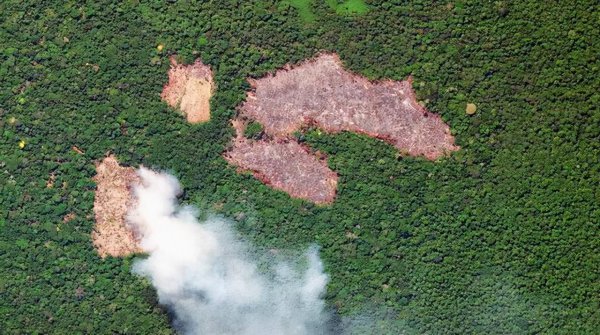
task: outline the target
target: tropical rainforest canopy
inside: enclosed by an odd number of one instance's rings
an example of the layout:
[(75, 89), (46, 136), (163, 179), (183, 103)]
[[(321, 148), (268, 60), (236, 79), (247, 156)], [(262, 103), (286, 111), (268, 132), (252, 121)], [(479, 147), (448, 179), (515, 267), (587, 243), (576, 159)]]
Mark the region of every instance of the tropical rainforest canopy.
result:
[[(167, 311), (157, 303), (156, 293), (147, 280), (131, 273), (133, 257), (100, 259), (92, 244), (95, 163), (111, 153), (123, 164), (169, 171), (179, 178), (185, 190), (182, 201), (231, 219), (240, 235), (262, 248), (302, 249), (317, 243), (330, 280), (325, 298), (328, 306), (341, 320), (351, 320), (356, 334), (592, 334), (600, 331), (600, 21), (597, 1), (487, 1), (483, 2), (267, 0), (179, 1), (3, 1), (0, 9), (0, 334), (173, 334)], [(337, 197), (331, 205), (318, 206), (267, 187), (248, 173), (239, 173), (221, 157), (235, 134), (229, 123), (250, 86), (246, 78), (256, 78), (324, 51), (338, 53), (346, 68), (374, 80), (402, 80), (412, 74), (417, 97), (431, 112), (439, 114), (450, 127), (461, 149), (436, 161), (406, 156), (382, 141), (346, 132), (333, 135), (311, 129), (297, 134), (298, 140), (326, 154), (329, 166), (339, 174)], [(159, 98), (167, 79), (169, 56), (176, 54), (181, 63), (190, 64), (199, 58), (213, 69), (216, 89), (212, 98), (210, 123), (190, 124)]]

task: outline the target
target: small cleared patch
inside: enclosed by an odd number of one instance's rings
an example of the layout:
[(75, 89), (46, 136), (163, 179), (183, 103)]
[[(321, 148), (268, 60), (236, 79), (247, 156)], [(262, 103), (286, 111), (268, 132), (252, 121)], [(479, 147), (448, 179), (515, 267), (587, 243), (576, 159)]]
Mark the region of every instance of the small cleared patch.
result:
[(205, 122), (210, 120), (210, 99), (214, 91), (215, 87), (213, 80), (213, 74), (211, 68), (198, 60), (193, 64), (187, 65), (178, 64), (175, 57), (171, 57), (171, 67), (168, 73), (169, 81), (164, 87), (162, 92), (161, 97), (169, 106), (179, 109), (185, 116), (188, 122), (193, 123), (198, 123)]
[(335, 196), (338, 178), (337, 174), (329, 169), (325, 161), (316, 157), (305, 147), (294, 141), (268, 141), (264, 140), (254, 141), (243, 138), (237, 138), (234, 143), (233, 148), (225, 154), (225, 158), (232, 164), (253, 172), (255, 177), (267, 185), (287, 193), (293, 197), (308, 200), (318, 204), (327, 204), (332, 202)]
[(93, 179), (97, 184), (94, 203), (95, 225), (92, 235), (93, 244), (102, 258), (107, 256), (122, 257), (141, 251), (134, 233), (127, 224), (126, 217), (128, 209), (132, 207), (134, 200), (132, 187), (141, 182), (134, 168), (128, 167), (121, 167), (114, 156), (109, 156), (96, 165), (97, 174)]

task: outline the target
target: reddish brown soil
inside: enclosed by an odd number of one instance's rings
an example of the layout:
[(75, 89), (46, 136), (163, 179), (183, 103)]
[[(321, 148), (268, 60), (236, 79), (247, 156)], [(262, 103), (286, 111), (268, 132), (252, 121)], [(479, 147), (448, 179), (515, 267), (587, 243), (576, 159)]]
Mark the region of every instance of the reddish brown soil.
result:
[(109, 255), (116, 257), (124, 256), (141, 251), (134, 233), (126, 223), (126, 215), (133, 202), (132, 186), (141, 182), (134, 169), (130, 167), (121, 167), (114, 156), (109, 156), (96, 165), (97, 175), (93, 178), (97, 185), (94, 202), (95, 226), (92, 235), (93, 244), (102, 258)]
[(311, 154), (307, 148), (294, 141), (255, 141), (239, 138), (234, 141), (234, 147), (225, 154), (225, 158), (232, 164), (253, 172), (255, 177), (267, 185), (285, 192), (294, 197), (308, 200), (318, 204), (330, 203), (334, 200), (338, 179), (337, 174), (329, 169), (325, 161), (318, 159), (315, 155)]
[(317, 57), (294, 67), (287, 67), (263, 78), (249, 81), (255, 91), (249, 93), (245, 102), (240, 109), (242, 115), (260, 122), (269, 136), (282, 137), (290, 134), (307, 124), (313, 124), (328, 132), (350, 131), (364, 134), (390, 142), (403, 153), (413, 156), (422, 156), (433, 160), (458, 149), (447, 125), (441, 120), (440, 116), (429, 112), (417, 103), (410, 79), (403, 81), (390, 81), (373, 82), (345, 70), (336, 54), (322, 54)]
[(207, 122), (210, 118), (210, 99), (214, 90), (213, 73), (209, 66), (205, 65), (199, 60), (192, 64), (188, 65), (178, 64), (175, 58), (171, 56), (171, 68), (168, 73), (169, 81), (164, 87), (161, 96), (162, 99), (173, 108), (178, 108), (185, 115), (188, 122), (192, 123)]

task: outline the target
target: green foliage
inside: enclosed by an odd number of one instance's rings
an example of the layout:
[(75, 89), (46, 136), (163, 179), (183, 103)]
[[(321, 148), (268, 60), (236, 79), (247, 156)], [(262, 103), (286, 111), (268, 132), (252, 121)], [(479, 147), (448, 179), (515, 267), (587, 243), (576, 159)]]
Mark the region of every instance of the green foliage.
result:
[(285, 6), (289, 4), (297, 10), (299, 16), (304, 23), (311, 24), (317, 22), (317, 16), (313, 7), (321, 5), (324, 3), (332, 10), (339, 15), (361, 15), (367, 13), (369, 9), (369, 7), (364, 0), (348, 0), (344, 1), (332, 0), (317, 1), (311, 0), (290, 0), (286, 1), (281, 1), (279, 4)]
[(347, 0), (341, 2), (337, 0), (326, 0), (327, 4), (340, 15), (359, 14), (365, 14), (369, 9), (366, 3), (362, 0)]
[[(0, 192), (0, 328), (3, 334), (101, 334), (110, 333), (171, 334), (169, 319), (148, 282), (131, 274), (131, 259), (99, 259), (89, 239), (93, 227), (94, 163), (112, 151), (124, 163), (173, 171), (187, 190), (182, 200), (236, 219), (239, 232), (263, 248), (302, 248), (318, 242), (330, 280), (326, 300), (343, 320), (359, 320), (354, 329), (377, 329), (377, 333), (480, 334), (595, 334), (599, 328), (600, 200), (600, 113), (598, 109), (600, 80), (598, 14), (595, 2), (547, 3), (537, 1), (456, 3), (368, 1), (368, 11), (360, 15), (337, 15), (326, 2), (293, 1), (309, 9), (315, 23), (306, 25), (298, 17), (298, 9), (277, 1), (77, 2), (0, 1)], [(249, 87), (246, 77), (259, 77), (288, 63), (305, 59), (322, 50), (337, 51), (347, 67), (373, 79), (403, 79), (412, 74), (417, 95), (432, 112), (439, 113), (450, 126), (461, 150), (436, 163), (402, 156), (386, 143), (351, 133), (332, 135), (311, 131), (300, 135), (304, 143), (327, 154), (329, 165), (340, 174), (337, 199), (330, 207), (319, 207), (268, 188), (248, 174), (239, 174), (220, 156), (234, 134), (229, 122)], [(158, 99), (169, 67), (168, 56), (175, 54), (188, 63), (199, 57), (213, 68), (218, 89), (212, 100), (212, 119), (208, 124), (192, 125)], [(466, 116), (465, 104), (476, 103), (478, 113)], [(356, 11), (359, 2), (347, 1), (346, 6)], [(165, 47), (161, 53), (155, 49), (159, 41)], [(76, 218), (64, 223), (66, 214)]]
[(256, 138), (260, 136), (263, 131), (263, 127), (260, 123), (256, 122), (252, 122), (247, 125), (247, 126), (245, 130), (245, 137), (250, 138)]
[(291, 5), (297, 9), (300, 17), (303, 21), (307, 23), (311, 23), (315, 21), (316, 17), (311, 8), (313, 4), (314, 0), (289, 0)]

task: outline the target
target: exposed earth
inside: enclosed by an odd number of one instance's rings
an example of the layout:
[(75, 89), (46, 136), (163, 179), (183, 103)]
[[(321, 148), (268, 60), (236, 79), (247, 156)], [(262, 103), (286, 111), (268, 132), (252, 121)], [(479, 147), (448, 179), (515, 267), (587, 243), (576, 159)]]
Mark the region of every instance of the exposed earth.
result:
[(169, 81), (164, 87), (160, 97), (170, 106), (179, 109), (190, 123), (198, 123), (205, 122), (210, 120), (210, 99), (215, 88), (212, 71), (210, 67), (204, 64), (199, 60), (192, 64), (188, 65), (178, 64), (175, 57), (171, 57), (171, 67), (168, 73)]
[(385, 80), (380, 82), (374, 82), (345, 70), (338, 56), (334, 54), (322, 54), (295, 67), (288, 66), (272, 75), (249, 81), (254, 91), (247, 94), (247, 98), (240, 108), (241, 115), (260, 122), (268, 135), (281, 137), (289, 135), (306, 125), (314, 125), (326, 131), (333, 133), (348, 131), (359, 133), (384, 140), (392, 144), (402, 152), (412, 156), (422, 156), (434, 160), (452, 151), (458, 150), (447, 124), (443, 122), (440, 116), (429, 112), (417, 102), (411, 83), (411, 79), (400, 81)]
[(141, 251), (134, 233), (127, 224), (126, 215), (134, 200), (133, 191), (133, 186), (141, 182), (134, 168), (120, 166), (114, 156), (109, 156), (96, 165), (97, 174), (93, 179), (97, 184), (94, 203), (95, 225), (92, 235), (93, 244), (102, 258), (109, 256), (120, 257)]
[[(337, 175), (327, 167), (326, 162), (312, 154), (309, 149), (295, 141), (292, 134), (306, 126), (314, 126), (330, 133), (345, 131), (360, 133), (383, 140), (393, 145), (403, 154), (423, 157), (434, 160), (460, 148), (455, 144), (448, 125), (444, 123), (440, 116), (429, 112), (416, 101), (411, 78), (404, 81), (389, 80), (374, 82), (345, 70), (337, 54), (322, 54), (295, 66), (288, 66), (262, 78), (249, 80), (253, 90), (247, 94), (246, 100), (239, 108), (238, 117), (231, 122), (238, 133), (231, 149), (224, 154), (228, 162), (244, 170), (252, 171), (257, 178), (269, 186), (286, 192), (293, 197), (305, 199), (318, 204), (330, 203), (334, 200), (337, 184)], [(265, 139), (255, 140), (243, 138), (243, 129), (247, 120), (259, 122), (264, 127)]]
[(305, 199), (318, 204), (324, 204), (331, 203), (335, 197), (338, 178), (337, 174), (328, 167), (326, 161), (311, 153), (309, 148), (289, 139), (282, 139), (274, 141), (253, 140), (243, 137), (243, 124), (237, 119), (234, 123), (237, 133), (233, 149), (225, 153), (226, 160), (232, 164), (253, 172), (254, 176), (265, 184), (287, 193), (292, 197)]

